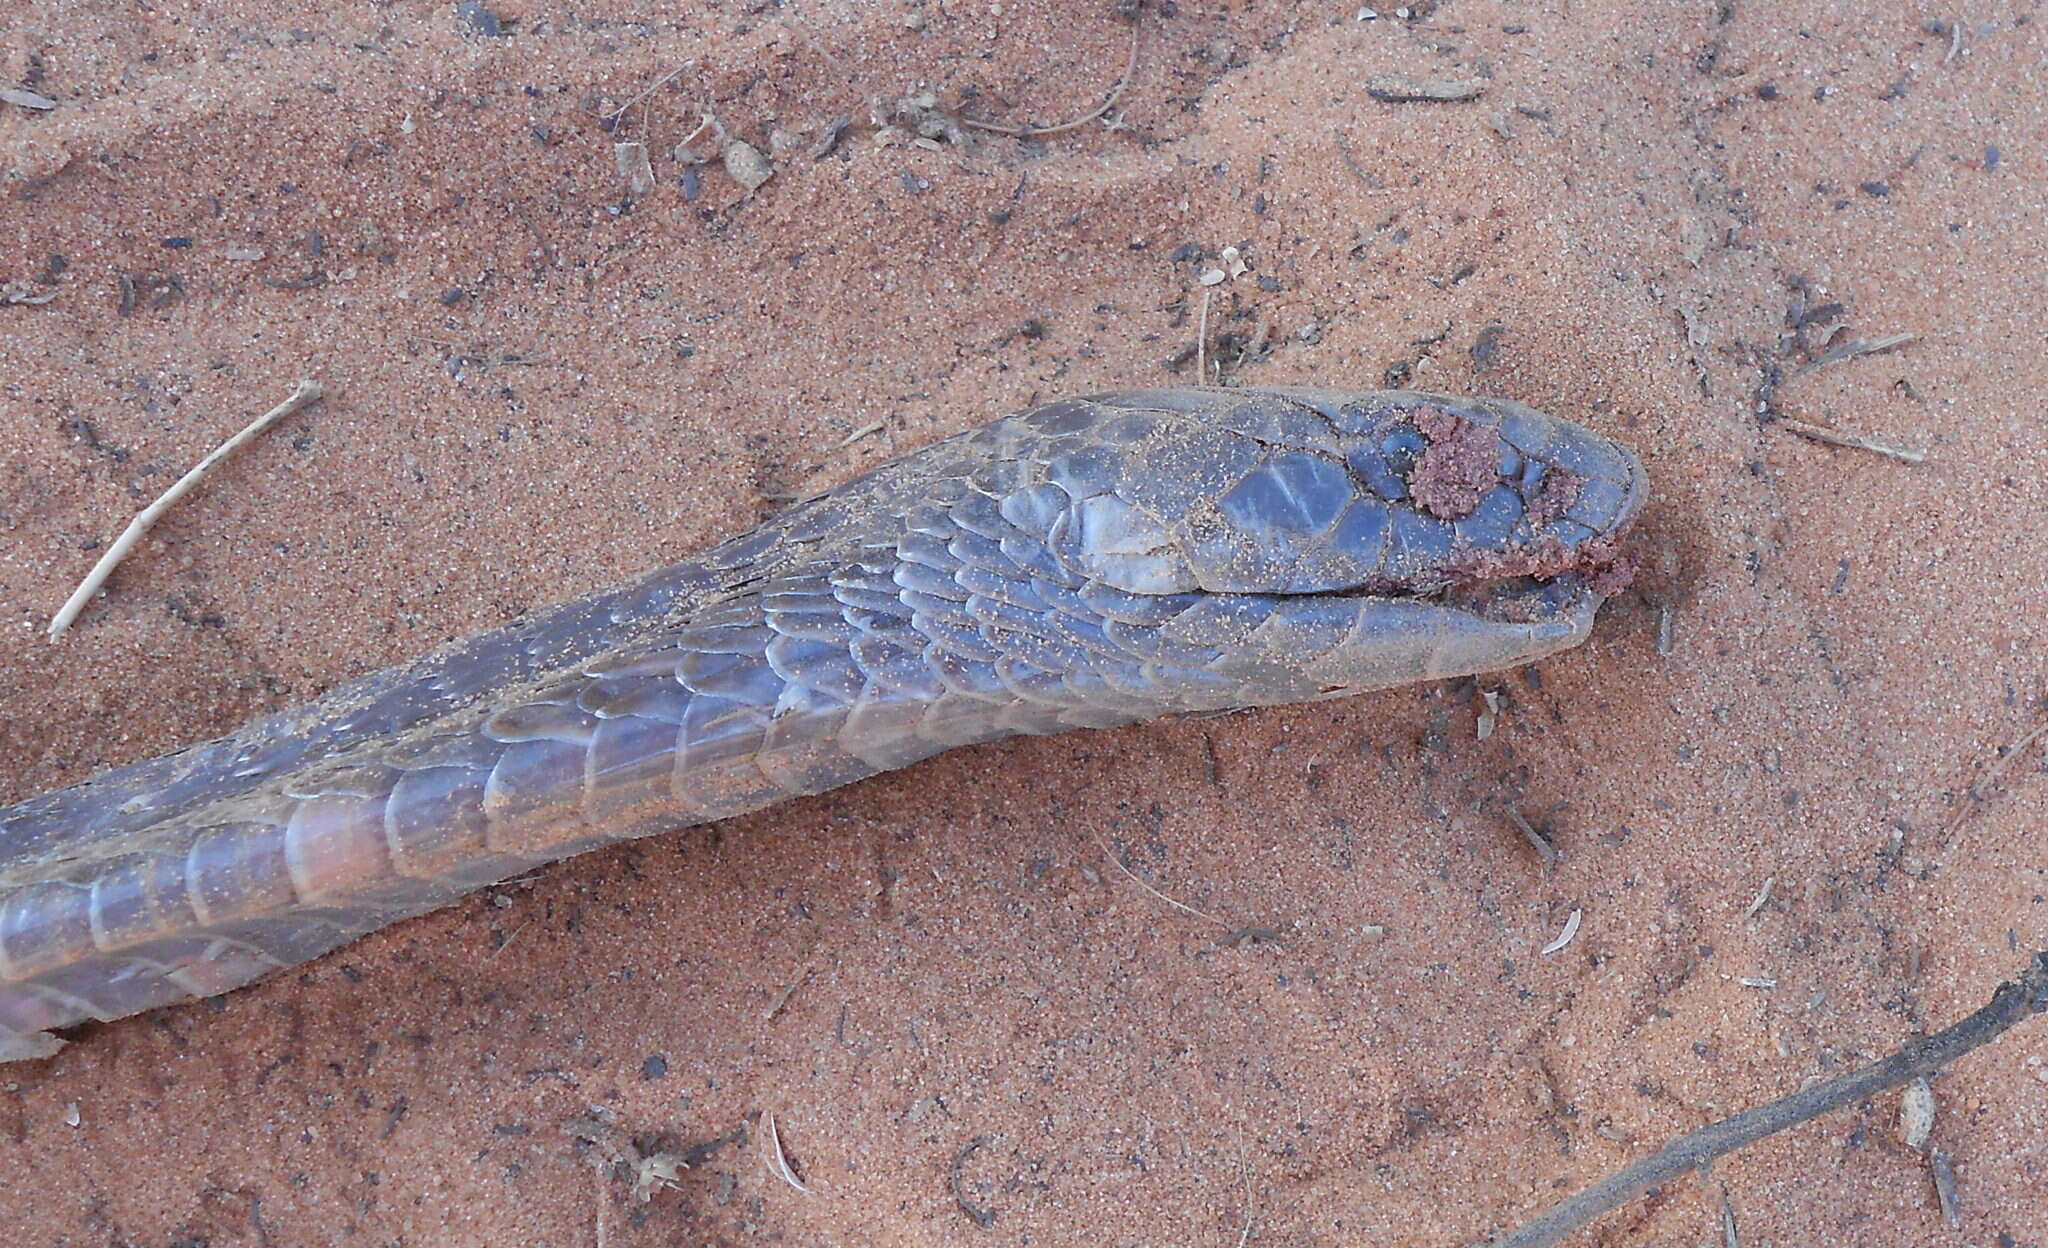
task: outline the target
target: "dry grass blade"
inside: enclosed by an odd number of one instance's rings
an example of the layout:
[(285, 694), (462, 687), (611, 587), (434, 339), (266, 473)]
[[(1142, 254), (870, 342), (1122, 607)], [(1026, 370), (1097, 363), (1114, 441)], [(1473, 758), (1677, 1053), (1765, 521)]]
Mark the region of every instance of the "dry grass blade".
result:
[(1918, 335), (1907, 332), (1887, 335), (1874, 339), (1853, 339), (1836, 344), (1821, 355), (1793, 372), (1790, 379), (1797, 379), (1834, 364), (1863, 356), (1887, 352), (1914, 341)]
[(1909, 464), (1920, 464), (1926, 461), (1926, 451), (1917, 448), (1903, 447), (1791, 418), (1782, 418), (1775, 422), (1776, 427), (1817, 442), (1875, 453)]
[(1989, 794), (2027, 751), (2048, 734), (2048, 721), (2044, 721), (2027, 732), (2002, 752), (1998, 758), (1968, 790), (1967, 795), (1970, 800), (1944, 826), (1940, 839), (1944, 843), (1955, 835), (1988, 798)]
[(1134, 75), (1139, 51), (1139, 28), (1133, 24), (1131, 41), (1125, 68), (1102, 103), (1096, 108), (1081, 116), (1068, 121), (1048, 126), (1012, 126), (963, 118), (960, 123), (964, 127), (984, 132), (1019, 138), (1034, 138), (1053, 135), (1077, 129), (1104, 116), (1115, 105)]
[(1580, 929), (1583, 916), (1582, 908), (1573, 907), (1560, 934), (1540, 949), (1542, 955), (1547, 956), (1560, 952), (1574, 940)]
[(674, 69), (663, 75), (646, 88), (632, 97), (608, 114), (604, 114), (604, 119), (616, 122), (631, 108), (650, 97), (655, 92), (693, 66), (695, 61), (685, 61)]
[(1232, 925), (1217, 917), (1192, 907), (1162, 892), (1138, 876), (1114, 853), (1106, 842), (1098, 835), (1096, 839), (1104, 854), (1117, 870), (1143, 890), (1157, 899), (1189, 915), (1216, 925), (1227, 932), (1234, 931)]

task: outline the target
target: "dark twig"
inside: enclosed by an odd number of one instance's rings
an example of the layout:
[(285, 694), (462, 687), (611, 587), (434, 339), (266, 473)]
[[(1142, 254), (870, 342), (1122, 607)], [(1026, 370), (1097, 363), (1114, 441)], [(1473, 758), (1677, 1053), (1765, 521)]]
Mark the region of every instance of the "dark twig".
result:
[(1493, 1242), (1492, 1248), (1545, 1248), (1653, 1187), (1765, 1137), (1803, 1123), (1829, 1111), (1934, 1072), (2048, 1008), (2048, 950), (2037, 954), (2020, 978), (2001, 984), (1988, 1004), (1946, 1030), (1910, 1043), (1872, 1066), (1712, 1124), (1673, 1140), (1658, 1152), (1623, 1169), (1565, 1200), (1502, 1239)]
[(994, 1137), (983, 1134), (971, 1140), (956, 1153), (949, 1167), (948, 1182), (959, 1208), (982, 1229), (987, 1229), (994, 1225), (996, 1216), (993, 1210), (975, 1204), (968, 1199), (964, 1188), (963, 1170), (967, 1161), (973, 1154), (991, 1143)]

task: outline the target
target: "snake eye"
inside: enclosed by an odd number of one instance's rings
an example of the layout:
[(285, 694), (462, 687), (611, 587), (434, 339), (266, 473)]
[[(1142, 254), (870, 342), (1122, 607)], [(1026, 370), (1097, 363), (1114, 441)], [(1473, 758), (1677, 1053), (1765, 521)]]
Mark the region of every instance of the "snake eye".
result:
[(1347, 456), (1347, 467), (1381, 498), (1390, 501), (1400, 501), (1408, 497), (1407, 478), (1427, 445), (1420, 432), (1411, 426), (1401, 426), (1387, 433), (1376, 442), (1356, 445)]
[(1379, 446), (1380, 452), (1388, 469), (1405, 480), (1426, 445), (1421, 433), (1413, 428), (1403, 427), (1395, 430), (1381, 439)]

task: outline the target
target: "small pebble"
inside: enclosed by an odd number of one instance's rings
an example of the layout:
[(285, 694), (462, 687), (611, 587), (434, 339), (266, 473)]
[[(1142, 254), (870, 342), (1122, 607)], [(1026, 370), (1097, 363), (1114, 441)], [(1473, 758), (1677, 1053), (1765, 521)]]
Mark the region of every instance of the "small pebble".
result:
[(773, 176), (774, 170), (768, 160), (760, 151), (744, 141), (734, 141), (725, 147), (723, 161), (726, 172), (747, 191), (751, 192), (757, 189)]

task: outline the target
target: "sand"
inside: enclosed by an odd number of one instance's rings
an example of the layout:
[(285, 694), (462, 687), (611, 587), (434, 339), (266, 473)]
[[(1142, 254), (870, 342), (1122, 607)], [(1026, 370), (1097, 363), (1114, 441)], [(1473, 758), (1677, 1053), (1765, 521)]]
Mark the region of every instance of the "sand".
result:
[[(97, 4), (51, 0), (0, 16), (0, 83), (55, 105), (0, 109), (0, 803), (199, 740), (455, 637), (687, 554), (898, 452), (1057, 394), (1168, 383), (1405, 385), (1509, 395), (1626, 440), (1653, 475), (1637, 577), (1583, 648), (1521, 672), (1322, 705), (981, 747), (768, 813), (567, 862), (224, 999), (83, 1030), (59, 1058), (0, 1070), (0, 1221), (16, 1244), (1468, 1244), (1684, 1130), (1841, 1072), (1969, 1011), (2048, 940), (2043, 752), (2001, 753), (2048, 720), (2043, 644), (2048, 34), (2037, 3), (1975, 7), (1958, 30), (1880, 3), (1424, 3), (1364, 21), (1354, 5), (1143, 5), (1133, 72), (1101, 118), (1049, 137), (960, 131), (957, 119), (1049, 124), (1097, 109), (1126, 63), (1134, 28), (1108, 5), (724, 3), (643, 19), (544, 5)], [(1582, 1242), (1614, 1245), (2048, 1243), (2048, 1024), (1974, 1054), (1937, 1079), (1934, 1142), (1954, 1164), (1962, 1230), (1944, 1230), (1925, 1160), (1899, 1142), (1896, 1093), (1791, 1131), (1607, 1219)], [(163, 520), (58, 648), (42, 628), (131, 513), (305, 375), (331, 394), (243, 451)], [(639, 1191), (615, 1159), (667, 1151), (691, 1165)], [(1798, 435), (1797, 421), (1924, 453), (1924, 463)], [(1549, 831), (1558, 861), (1531, 853), (1510, 812)], [(1813, 367), (1846, 342), (1914, 340)], [(766, 1160), (769, 1115), (800, 1192)]]

